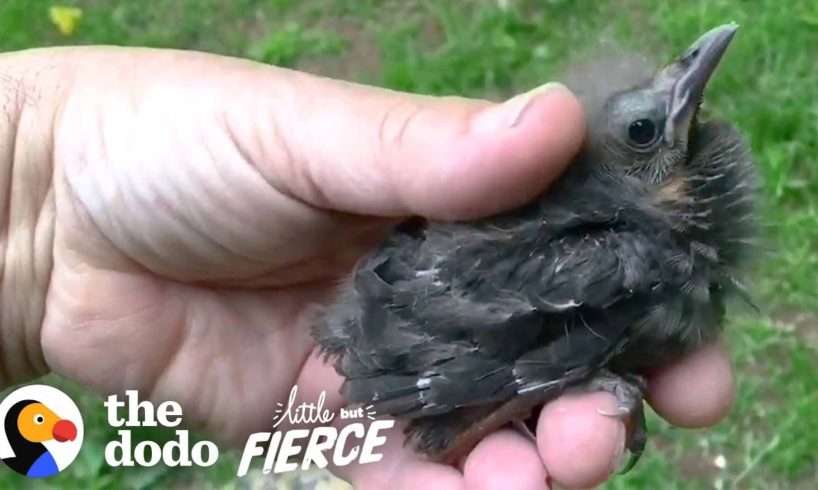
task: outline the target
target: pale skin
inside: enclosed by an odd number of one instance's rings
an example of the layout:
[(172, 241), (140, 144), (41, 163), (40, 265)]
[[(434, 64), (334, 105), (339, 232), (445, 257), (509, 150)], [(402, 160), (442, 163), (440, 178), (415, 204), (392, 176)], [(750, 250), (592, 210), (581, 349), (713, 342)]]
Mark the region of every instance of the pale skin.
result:
[[(340, 378), (315, 355), (308, 329), (312, 306), (329, 298), (336, 282), (396, 219), (414, 214), (438, 219), (471, 218), (511, 208), (532, 198), (560, 173), (581, 145), (585, 119), (574, 96), (560, 87), (519, 96), (503, 104), (471, 99), (423, 97), (337, 81), (234, 59), (189, 52), (100, 48), (71, 48), (0, 54), (0, 164), (2, 207), (0, 318), (0, 381), (4, 387), (51, 371), (106, 394), (132, 389), (157, 402), (174, 399), (183, 405), (185, 423), (227, 444), (242, 445), (250, 432), (270, 430), (275, 403), (285, 401), (292, 385), (298, 383), (301, 399), (314, 400), (325, 389), (329, 409), (341, 408)], [(486, 437), (457, 468), (429, 463), (402, 446), (400, 436), (389, 437), (381, 463), (335, 469), (362, 490), (393, 487), (457, 489), (592, 487), (607, 479), (620, 461), (625, 431), (622, 421), (598, 413), (613, 410), (613, 398), (600, 392), (562, 397), (540, 412), (535, 442), (510, 428)], [(730, 360), (721, 346), (709, 346), (651, 376), (649, 399), (658, 414), (682, 427), (708, 427), (725, 417), (734, 394)]]

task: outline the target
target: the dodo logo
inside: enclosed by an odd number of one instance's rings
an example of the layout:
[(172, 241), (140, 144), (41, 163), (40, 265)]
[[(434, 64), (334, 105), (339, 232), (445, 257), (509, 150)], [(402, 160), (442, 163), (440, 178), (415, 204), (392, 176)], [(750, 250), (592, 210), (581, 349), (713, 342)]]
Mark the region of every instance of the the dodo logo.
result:
[(81, 447), (83, 436), (83, 424), (80, 412), (74, 402), (63, 392), (53, 387), (42, 385), (30, 385), (15, 390), (0, 403), (0, 456), (5, 464), (20, 474), (34, 478), (42, 478), (54, 475), (64, 470), (76, 457)]

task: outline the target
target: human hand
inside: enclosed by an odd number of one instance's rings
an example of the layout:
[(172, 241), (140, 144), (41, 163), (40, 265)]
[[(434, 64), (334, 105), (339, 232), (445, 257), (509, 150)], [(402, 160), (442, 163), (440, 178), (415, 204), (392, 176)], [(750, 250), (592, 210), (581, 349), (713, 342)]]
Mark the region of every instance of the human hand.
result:
[[(250, 432), (271, 430), (276, 402), (285, 402), (291, 385), (298, 384), (302, 398), (314, 400), (325, 389), (330, 410), (342, 407), (339, 376), (314, 355), (309, 333), (309, 306), (328, 298), (338, 277), (400, 217), (471, 218), (510, 208), (536, 196), (564, 167), (580, 145), (585, 125), (575, 98), (559, 88), (516, 98), (502, 105), (476, 100), (416, 96), (345, 83), (238, 60), (188, 52), (106, 48), (69, 48), (0, 55), (0, 167), (6, 175), (2, 297), (2, 374), (4, 385), (51, 371), (108, 394), (135, 388), (144, 399), (180, 401), (188, 426), (206, 430), (226, 442), (241, 445)], [(458, 469), (425, 462), (404, 448), (400, 437), (390, 437), (381, 463), (337, 469), (360, 488), (428, 485), (432, 488), (545, 488), (547, 478), (564, 486), (591, 486), (608, 478), (623, 448), (623, 423), (598, 414), (613, 403), (606, 393), (561, 398), (545, 407), (539, 418), (536, 444), (509, 430), (486, 437)], [(652, 377), (650, 400), (659, 413), (677, 426), (708, 426), (725, 415), (732, 397), (732, 373), (724, 350), (710, 346)]]

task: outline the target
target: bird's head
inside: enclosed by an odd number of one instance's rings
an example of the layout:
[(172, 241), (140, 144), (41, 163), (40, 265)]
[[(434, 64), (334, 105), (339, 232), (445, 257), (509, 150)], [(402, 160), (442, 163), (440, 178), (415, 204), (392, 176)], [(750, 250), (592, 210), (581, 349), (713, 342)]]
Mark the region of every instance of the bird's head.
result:
[(749, 142), (732, 123), (721, 120), (701, 120), (699, 112), (705, 89), (737, 31), (736, 24), (724, 24), (703, 34), (675, 59), (658, 67), (637, 55), (606, 56), (585, 65), (576, 65), (566, 75), (566, 82), (582, 102), (588, 122), (586, 141), (579, 161), (584, 163), (577, 173), (581, 178), (585, 168), (593, 172), (613, 173), (631, 184), (629, 192), (615, 187), (602, 191), (629, 197), (636, 187), (645, 200), (640, 202), (664, 223), (673, 228), (675, 238), (687, 242), (697, 255), (726, 270), (734, 268), (752, 255), (757, 232), (756, 199), (758, 191), (758, 177)]
[(78, 436), (76, 426), (71, 422), (60, 417), (43, 403), (31, 400), (27, 400), (17, 404), (9, 413), (16, 413), (16, 426), (21, 436), (26, 440), (33, 443), (39, 443), (54, 440), (61, 442), (73, 440)]
[(648, 69), (642, 61), (635, 58), (614, 58), (594, 65), (594, 73), (579, 73), (574, 84), (568, 83), (584, 103), (589, 122), (586, 150), (592, 160), (622, 165), (628, 173), (653, 184), (659, 184), (672, 175), (677, 167), (690, 159), (690, 147), (697, 125), (697, 115), (705, 88), (728, 47), (737, 29), (736, 24), (727, 24), (715, 28), (704, 34), (672, 62), (658, 69)]

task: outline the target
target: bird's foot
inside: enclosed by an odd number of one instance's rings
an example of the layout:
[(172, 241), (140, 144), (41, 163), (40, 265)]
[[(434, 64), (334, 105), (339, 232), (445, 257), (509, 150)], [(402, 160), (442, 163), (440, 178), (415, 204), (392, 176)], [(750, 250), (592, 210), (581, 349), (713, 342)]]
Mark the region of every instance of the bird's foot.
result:
[(647, 384), (645, 380), (642, 376), (627, 374), (621, 375), (606, 370), (600, 372), (590, 381), (589, 388), (595, 391), (602, 391), (610, 393), (614, 396), (617, 401), (617, 408), (613, 411), (598, 411), (604, 415), (614, 417), (623, 417), (630, 416), (637, 411), (642, 409), (644, 396), (647, 389)]
[(627, 463), (621, 472), (623, 474), (631, 470), (641, 457), (647, 442), (647, 433), (643, 402), (647, 387), (646, 380), (642, 376), (630, 374), (617, 374), (606, 370), (599, 373), (590, 381), (589, 388), (595, 391), (603, 391), (613, 394), (617, 402), (617, 408), (613, 411), (598, 411), (603, 415), (622, 419), (627, 426), (626, 447), (631, 455)]

